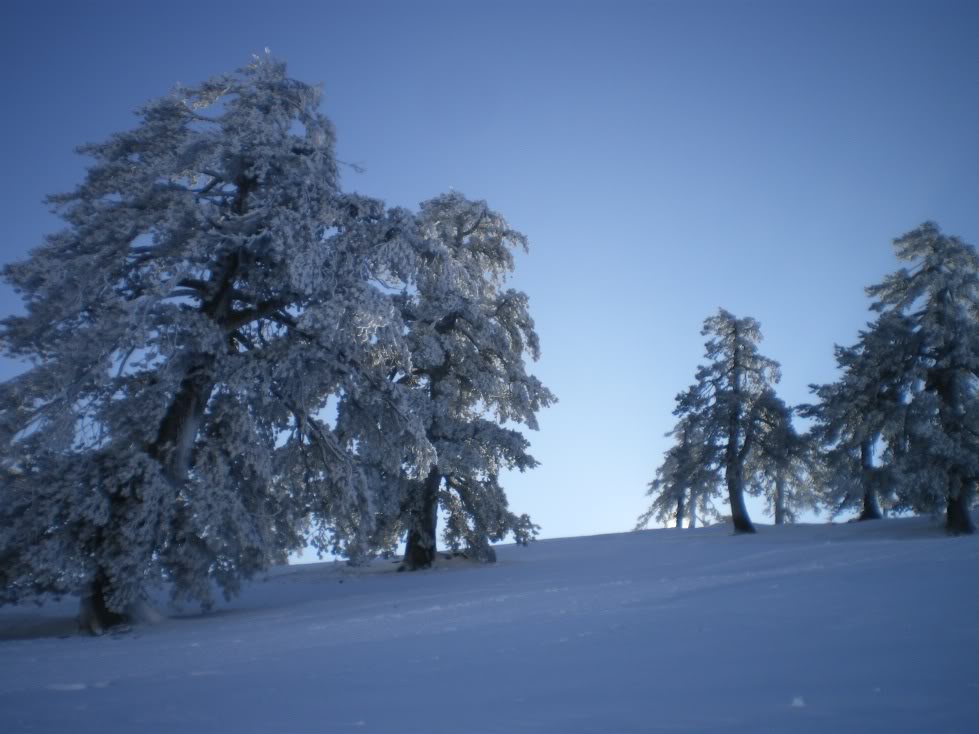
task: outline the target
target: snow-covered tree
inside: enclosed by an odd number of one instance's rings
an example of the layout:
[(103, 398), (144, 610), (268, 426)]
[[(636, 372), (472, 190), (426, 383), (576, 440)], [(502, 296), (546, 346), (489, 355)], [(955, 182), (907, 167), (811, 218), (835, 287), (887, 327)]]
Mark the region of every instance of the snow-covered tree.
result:
[(974, 247), (955, 237), (944, 236), (935, 224), (928, 222), (894, 241), (897, 257), (910, 264), (867, 289), (878, 317), (849, 349), (837, 347), (837, 361), (843, 373), (835, 384), (812, 387), (821, 402), (805, 411), (818, 420), (816, 432), (826, 447), (828, 490), (837, 510), (860, 503), (862, 519), (880, 516), (878, 501), (882, 497), (896, 508), (928, 513), (944, 508), (951, 533), (974, 533), (971, 511), (979, 478), (979, 258)]
[(751, 318), (739, 318), (720, 308), (717, 314), (705, 320), (702, 334), (709, 337), (704, 347), (708, 363), (698, 368), (695, 384), (678, 396), (674, 414), (680, 417), (695, 415), (710, 446), (707, 451), (723, 469), (735, 532), (750, 533), (754, 531), (744, 500), (746, 485), (746, 465), (761, 433), (761, 415), (768, 393), (780, 377), (778, 363), (758, 353), (757, 345), (761, 338), (759, 322)]
[(763, 495), (776, 525), (795, 522), (798, 511), (817, 508), (812, 456), (809, 441), (795, 430), (792, 419), (793, 411), (771, 390), (767, 390), (760, 399), (756, 410), (758, 438), (746, 466), (754, 492)]
[(689, 528), (696, 527), (698, 520), (707, 521), (716, 519), (719, 515), (714, 504), (714, 499), (719, 493), (721, 485), (720, 466), (713, 442), (705, 435), (696, 415), (688, 414), (683, 416), (668, 436), (674, 437), (674, 444), (667, 451), (661, 464), (657, 469), (655, 478), (648, 486), (647, 496), (653, 498), (651, 505), (637, 520), (636, 530), (645, 528), (653, 518), (665, 525), (672, 521), (678, 529), (686, 523)]
[(875, 460), (883, 445), (883, 435), (898, 432), (904, 421), (907, 376), (911, 374), (915, 357), (909, 320), (902, 314), (892, 311), (881, 315), (861, 333), (855, 346), (835, 348), (837, 364), (841, 372), (840, 378), (832, 384), (809, 386), (819, 400), (818, 404), (801, 406), (801, 414), (817, 421), (811, 435), (820, 447), (821, 479), (818, 483), (822, 502), (829, 506), (834, 515), (848, 509), (859, 510), (858, 520), (878, 519), (882, 516), (881, 503), (892, 501), (892, 467), (879, 465)]
[(403, 569), (427, 568), (434, 560), (439, 507), (448, 515), (443, 539), (454, 549), (463, 548), (482, 560), (494, 559), (490, 543), (510, 535), (523, 544), (537, 533), (528, 516), (511, 513), (499, 478), (503, 469), (530, 469), (538, 464), (527, 452), (528, 442), (515, 425), (537, 429), (536, 413), (556, 399), (537, 378), (527, 372), (526, 357), (538, 359), (540, 347), (525, 293), (503, 287), (514, 266), (512, 249), (526, 247), (526, 239), (484, 202), (469, 200), (455, 192), (423, 203), (419, 214), (418, 273), (414, 288), (406, 290), (397, 300), (405, 322), (412, 361), (410, 372), (392, 371), (391, 378), (425, 398), (416, 409), (438, 458), (429, 468), (401, 477), (401, 499), (396, 519), (408, 536)]
[(921, 512), (945, 509), (950, 533), (974, 533), (971, 512), (979, 479), (979, 258), (975, 248), (956, 237), (944, 235), (935, 223), (927, 222), (894, 241), (897, 257), (911, 265), (888, 276), (882, 283), (867, 288), (875, 311), (905, 326), (895, 332), (904, 396), (903, 420), (891, 422), (884, 435), (887, 446), (885, 462), (891, 465), (899, 506)]
[(94, 628), (117, 622), (151, 582), (169, 578), (176, 594), (208, 602), (212, 580), (232, 594), (241, 580), (300, 545), (308, 514), (315, 511), (338, 545), (358, 544), (368, 535), (375, 513), (367, 480), (356, 457), (357, 433), (338, 436), (328, 421), (330, 395), (356, 395), (366, 425), (383, 431), (398, 460), (422, 467), (432, 458), (423, 423), (415, 416), (409, 390), (384, 378), (392, 366), (411, 369), (401, 318), (382, 282), (409, 281), (414, 265), (415, 221), (409, 213), (339, 191), (332, 124), (319, 112), (320, 90), (287, 77), (284, 65), (266, 56), (241, 70), (174, 93), (143, 106), (137, 128), (80, 150), (94, 159), (85, 180), (73, 193), (51, 198), (67, 225), (23, 262), (5, 267), (4, 276), (25, 299), (26, 313), (2, 321), (0, 343), (7, 355), (31, 361), (30, 369), (0, 387), (0, 603), (85, 589)]

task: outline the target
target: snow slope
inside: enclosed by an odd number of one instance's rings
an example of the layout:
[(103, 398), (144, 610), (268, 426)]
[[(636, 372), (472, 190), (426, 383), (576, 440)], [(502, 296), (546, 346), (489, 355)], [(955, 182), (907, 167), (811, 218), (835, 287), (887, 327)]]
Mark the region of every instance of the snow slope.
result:
[(541, 541), (528, 548), (502, 546), (495, 566), (476, 566), (457, 559), (417, 574), (398, 574), (389, 560), (358, 570), (331, 563), (280, 568), (248, 587), (242, 597), (210, 614), (174, 613), (161, 624), (103, 638), (50, 636), (71, 633), (74, 604), (0, 610), (0, 732), (379, 732), (456, 734), (542, 732), (976, 732), (979, 720), (979, 537), (947, 538), (935, 519), (916, 518), (857, 525), (762, 527), (756, 537), (732, 537), (726, 529), (670, 530)]

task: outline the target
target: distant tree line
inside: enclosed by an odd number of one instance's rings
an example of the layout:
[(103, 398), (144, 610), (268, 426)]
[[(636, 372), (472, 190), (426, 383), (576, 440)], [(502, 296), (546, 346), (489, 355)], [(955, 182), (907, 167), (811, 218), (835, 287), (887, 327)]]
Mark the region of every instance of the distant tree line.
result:
[[(790, 408), (777, 396), (778, 364), (759, 353), (760, 325), (752, 318), (738, 318), (723, 310), (704, 321), (707, 363), (698, 369), (694, 385), (676, 397), (674, 440), (649, 486), (650, 507), (637, 521), (641, 529), (653, 519), (680, 527), (720, 516), (715, 501), (727, 499), (735, 532), (755, 532), (744, 502), (745, 493), (764, 495), (776, 524), (792, 521), (796, 511), (827, 507), (833, 516), (852, 509), (860, 520), (881, 518), (883, 510), (944, 513), (949, 533), (974, 533), (972, 513), (979, 483), (979, 261), (975, 248), (928, 222), (894, 241), (897, 257), (907, 265), (867, 290), (875, 317), (851, 347), (835, 347), (839, 379), (830, 385), (810, 385), (817, 402)], [(801, 435), (793, 427), (793, 414), (811, 419), (812, 429)]]
[(246, 578), (309, 544), (359, 561), (406, 543), (405, 570), (424, 568), (434, 562), (439, 511), (448, 519), (442, 536), (449, 547), (492, 561), (491, 542), (510, 536), (524, 544), (538, 532), (529, 517), (511, 512), (500, 479), (502, 471), (536, 466), (520, 427), (537, 428), (536, 414), (556, 399), (525, 367), (540, 349), (526, 295), (504, 284), (526, 239), (485, 203), (450, 192), (409, 211), (340, 190), (332, 124), (319, 112), (320, 90), (286, 76), (284, 64), (265, 56), (245, 68), (146, 104), (136, 128), (80, 150), (95, 160), (75, 192), (50, 198), (67, 225), (22, 262), (6, 266), (2, 274), (25, 301), (25, 312), (0, 321), (0, 345), (6, 355), (29, 362), (28, 370), (0, 386), (0, 604), (57, 594), (81, 593), (84, 624), (95, 632), (122, 621), (153, 585), (168, 581), (175, 596), (210, 604), (214, 585), (230, 596)]

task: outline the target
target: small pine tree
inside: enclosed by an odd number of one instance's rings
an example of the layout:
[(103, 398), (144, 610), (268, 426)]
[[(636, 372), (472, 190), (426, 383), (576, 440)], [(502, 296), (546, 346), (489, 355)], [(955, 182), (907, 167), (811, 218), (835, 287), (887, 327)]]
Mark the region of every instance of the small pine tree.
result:
[(833, 384), (811, 385), (810, 389), (819, 399), (818, 404), (801, 406), (800, 413), (817, 421), (811, 435), (819, 447), (822, 479), (819, 483), (822, 502), (829, 506), (833, 515), (851, 509), (859, 512), (859, 521), (882, 518), (882, 504), (892, 504), (892, 467), (878, 465), (874, 459), (883, 444), (883, 435), (897, 432), (904, 419), (906, 387), (905, 381), (915, 357), (909, 337), (910, 325), (902, 313), (890, 312), (882, 315), (860, 333), (857, 343), (850, 347), (835, 347), (836, 360), (842, 376)]
[(694, 416), (703, 429), (708, 444), (707, 455), (714, 457), (723, 469), (735, 532), (750, 533), (755, 532), (745, 505), (746, 467), (761, 433), (760, 421), (765, 397), (780, 377), (778, 363), (758, 353), (757, 344), (761, 340), (760, 325), (753, 318), (739, 318), (720, 308), (717, 314), (706, 319), (701, 333), (709, 338), (705, 345), (705, 355), (709, 362), (698, 369), (695, 384), (679, 396), (674, 414), (680, 417)]
[(654, 518), (664, 525), (674, 522), (677, 528), (682, 528), (685, 521), (690, 528), (696, 527), (698, 520), (707, 521), (716, 519), (719, 515), (714, 504), (720, 485), (719, 465), (716, 456), (711, 455), (714, 445), (705, 435), (702, 426), (694, 415), (686, 415), (680, 419), (674, 429), (667, 435), (674, 437), (674, 444), (667, 452), (661, 465), (657, 468), (656, 477), (649, 485), (647, 495), (653, 498), (651, 505), (637, 520), (636, 529), (643, 529)]
[(767, 390), (758, 403), (758, 439), (746, 468), (756, 491), (765, 497), (769, 514), (773, 516), (775, 525), (795, 522), (799, 511), (817, 508), (817, 502), (814, 484), (811, 449), (807, 438), (798, 434), (792, 423), (793, 411), (771, 390)]

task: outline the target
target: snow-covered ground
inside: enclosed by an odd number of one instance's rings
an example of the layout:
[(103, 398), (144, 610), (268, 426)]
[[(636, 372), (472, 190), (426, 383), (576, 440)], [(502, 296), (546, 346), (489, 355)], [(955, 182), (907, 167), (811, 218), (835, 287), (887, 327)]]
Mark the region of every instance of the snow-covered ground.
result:
[(948, 538), (936, 520), (920, 518), (857, 525), (762, 527), (755, 537), (732, 537), (726, 529), (669, 530), (541, 541), (528, 548), (499, 547), (499, 564), (483, 567), (452, 559), (427, 572), (399, 575), (389, 560), (358, 570), (331, 563), (285, 567), (250, 585), (239, 599), (207, 615), (174, 612), (164, 623), (98, 639), (72, 634), (74, 604), (0, 610), (0, 732), (250, 732), (515, 733), (524, 732), (979, 732), (979, 537)]

